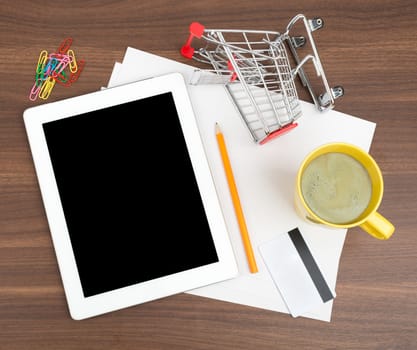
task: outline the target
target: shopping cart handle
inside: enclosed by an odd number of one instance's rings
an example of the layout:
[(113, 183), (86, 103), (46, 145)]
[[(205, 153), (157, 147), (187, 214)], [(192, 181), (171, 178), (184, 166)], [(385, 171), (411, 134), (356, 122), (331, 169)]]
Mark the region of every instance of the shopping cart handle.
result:
[(198, 38), (199, 39), (201, 38), (204, 32), (205, 28), (203, 25), (197, 22), (192, 22), (190, 25), (189, 30), (190, 34), (185, 44), (182, 46), (181, 50), (181, 54), (185, 57), (191, 59), (193, 56), (195, 49), (191, 47), (191, 43), (194, 37)]

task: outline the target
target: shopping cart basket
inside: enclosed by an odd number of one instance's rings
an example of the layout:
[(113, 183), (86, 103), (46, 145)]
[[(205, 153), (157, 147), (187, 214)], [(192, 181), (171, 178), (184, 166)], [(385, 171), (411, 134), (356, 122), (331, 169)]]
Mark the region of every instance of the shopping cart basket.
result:
[[(286, 31), (282, 34), (272, 31), (246, 30), (231, 30), (207, 29), (198, 22), (193, 22), (190, 26), (190, 35), (180, 51), (183, 56), (212, 66), (212, 69), (197, 69), (192, 82), (196, 84), (213, 83), (223, 83), (240, 113), (255, 142), (262, 144), (275, 137), (293, 128), (298, 124), (294, 121), (302, 115), (294, 79), (298, 74), (302, 84), (309, 92), (318, 110), (323, 111), (333, 108), (336, 99), (342, 96), (344, 92), (341, 86), (330, 88), (328, 83), (311, 33), (323, 27), (323, 21), (320, 17), (309, 20), (303, 15), (299, 14), (292, 19), (287, 26)], [(303, 66), (311, 59), (318, 77), (320, 77), (325, 91), (318, 95), (314, 92)], [(303, 20), (307, 36), (290, 36), (289, 32), (298, 20)], [(297, 51), (308, 42), (310, 43), (311, 53), (300, 59)], [(200, 39), (202, 44), (199, 49), (194, 49), (191, 45), (194, 38)], [(290, 50), (296, 66), (292, 70), (286, 47)]]

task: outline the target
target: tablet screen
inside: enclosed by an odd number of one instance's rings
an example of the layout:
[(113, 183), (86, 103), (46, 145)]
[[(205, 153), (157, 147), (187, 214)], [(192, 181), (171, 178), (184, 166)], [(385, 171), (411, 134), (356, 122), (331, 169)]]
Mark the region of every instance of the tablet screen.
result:
[(84, 296), (88, 297), (216, 262), (218, 258), (179, 120), (173, 96), (170, 92), (66, 118), (44, 123), (43, 129), (74, 254)]

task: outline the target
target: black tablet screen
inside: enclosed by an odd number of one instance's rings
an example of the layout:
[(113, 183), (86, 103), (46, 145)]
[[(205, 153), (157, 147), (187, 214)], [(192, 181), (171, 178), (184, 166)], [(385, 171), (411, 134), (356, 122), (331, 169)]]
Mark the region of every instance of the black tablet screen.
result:
[(192, 166), (187, 150), (174, 101), (171, 92), (47, 123), (43, 127), (76, 262), (84, 295), (87, 297), (216, 262), (218, 258), (212, 238)]

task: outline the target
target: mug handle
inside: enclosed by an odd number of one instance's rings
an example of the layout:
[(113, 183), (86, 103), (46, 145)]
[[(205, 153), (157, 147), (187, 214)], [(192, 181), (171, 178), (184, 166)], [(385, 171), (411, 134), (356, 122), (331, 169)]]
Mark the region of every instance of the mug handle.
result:
[(380, 214), (378, 212), (374, 212), (374, 213), (370, 215), (366, 221), (360, 225), (362, 229), (374, 237), (378, 239), (385, 240), (391, 237), (395, 229), (392, 223)]

